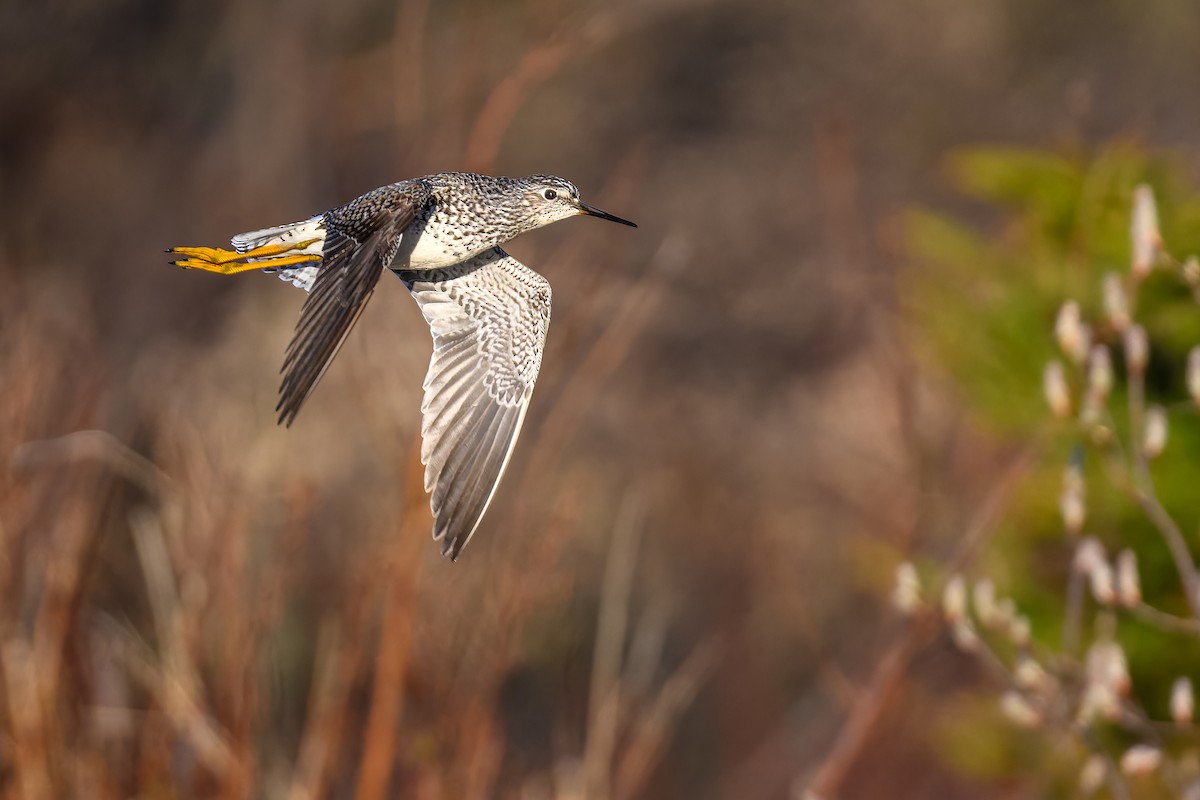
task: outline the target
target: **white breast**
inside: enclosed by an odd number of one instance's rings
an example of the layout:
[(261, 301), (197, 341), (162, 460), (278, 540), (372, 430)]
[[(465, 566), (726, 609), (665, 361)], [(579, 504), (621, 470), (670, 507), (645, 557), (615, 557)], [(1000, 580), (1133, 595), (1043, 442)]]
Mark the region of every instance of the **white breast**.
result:
[(416, 222), (402, 235), (400, 246), (391, 265), (391, 269), (432, 269), (448, 267), (459, 263), (491, 247), (493, 243), (464, 235), (461, 227), (452, 219), (446, 219), (436, 216), (426, 223)]
[(465, 259), (469, 254), (460, 242), (450, 241), (430, 234), (425, 231), (410, 231), (403, 234), (400, 246), (392, 265), (392, 269), (430, 269), (446, 267), (456, 264)]

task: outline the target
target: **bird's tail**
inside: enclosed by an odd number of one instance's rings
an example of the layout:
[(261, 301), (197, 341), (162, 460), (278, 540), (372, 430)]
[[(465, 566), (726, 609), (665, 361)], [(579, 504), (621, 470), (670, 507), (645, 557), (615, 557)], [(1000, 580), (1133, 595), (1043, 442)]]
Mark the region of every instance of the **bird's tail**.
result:
[(325, 236), (325, 230), (322, 216), (318, 215), (307, 220), (238, 234), (232, 237), (231, 242), (238, 253), (246, 254), (255, 249), (268, 245), (287, 245), (293, 248), (300, 244), (309, 242), (297, 252), (320, 255)]
[(312, 264), (321, 260), (325, 235), (322, 217), (318, 216), (298, 222), (239, 234), (232, 238), (233, 251), (204, 247), (171, 247), (167, 252), (182, 255), (181, 259), (171, 262), (178, 266), (225, 274), (231, 274), (260, 269), (271, 271), (298, 265)]

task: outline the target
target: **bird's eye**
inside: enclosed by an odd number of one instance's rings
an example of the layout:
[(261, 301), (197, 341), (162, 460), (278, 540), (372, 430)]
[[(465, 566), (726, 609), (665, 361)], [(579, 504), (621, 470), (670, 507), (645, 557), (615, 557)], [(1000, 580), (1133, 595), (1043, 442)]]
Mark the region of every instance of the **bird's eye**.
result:
[(548, 200), (553, 200), (557, 198), (557, 194), (556, 190), (552, 189), (546, 189), (543, 194), (544, 198)]

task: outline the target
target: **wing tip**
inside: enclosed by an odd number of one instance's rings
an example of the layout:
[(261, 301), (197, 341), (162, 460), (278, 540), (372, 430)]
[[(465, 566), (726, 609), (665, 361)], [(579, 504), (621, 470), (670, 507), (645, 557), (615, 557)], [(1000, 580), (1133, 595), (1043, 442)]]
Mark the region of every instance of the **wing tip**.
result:
[(455, 563), (461, 553), (463, 546), (460, 537), (453, 537), (444, 539), (441, 550), (442, 556), (448, 558), (451, 563)]
[(450, 534), (448, 528), (444, 526), (444, 521), (436, 519), (436, 512), (432, 536), (434, 541), (440, 543), (440, 554), (452, 562), (456, 562), (465, 544), (465, 538), (458, 534)]

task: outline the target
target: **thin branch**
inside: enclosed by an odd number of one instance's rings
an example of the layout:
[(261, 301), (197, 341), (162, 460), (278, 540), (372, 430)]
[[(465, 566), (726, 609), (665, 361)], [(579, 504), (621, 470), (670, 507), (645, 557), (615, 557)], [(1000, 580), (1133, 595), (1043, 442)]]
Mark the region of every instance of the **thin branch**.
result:
[(405, 478), (405, 501), (400, 534), (396, 539), (396, 551), (388, 558), (383, 595), (384, 606), (375, 660), (371, 700), (364, 735), (355, 800), (379, 800), (386, 797), (395, 764), (397, 722), (404, 707), (404, 684), (408, 671), (416, 601), (416, 586), (425, 560), (419, 557), (419, 548), (427, 544), (427, 536), (421, 534), (428, 526), (428, 512), (423, 500), (423, 466), (420, 460), (420, 442), (417, 438), (410, 447)]
[[(827, 755), (809, 785), (808, 791), (817, 797), (834, 797), (868, 741), (871, 733), (905, 674), (912, 659), (932, 638), (941, 625), (933, 614), (927, 614), (914, 618), (881, 658), (870, 680), (859, 696)], [(1018, 480), (1028, 472), (1038, 448), (1036, 444), (1030, 444), (1017, 455), (1001, 475), (972, 520), (949, 562), (948, 574), (959, 572), (969, 563), (988, 534), (992, 531)]]
[(677, 722), (715, 668), (722, 654), (720, 635), (713, 635), (696, 646), (689, 656), (662, 686), (650, 707), (643, 713), (631, 732), (630, 741), (623, 754), (616, 772), (614, 797), (623, 800), (637, 796), (643, 788), (653, 766), (659, 760)]
[(1200, 574), (1197, 569), (1180, 528), (1158, 499), (1147, 473), (1144, 485), (1140, 480), (1134, 497), (1163, 536), (1178, 570), (1193, 615), (1200, 623)]
[[(1145, 392), (1144, 369), (1134, 368), (1128, 370), (1128, 409), (1130, 425), (1129, 441), (1132, 458), (1132, 474), (1135, 487), (1134, 498), (1161, 533), (1174, 560), (1187, 596), (1188, 603), (1195, 618), (1200, 621), (1200, 575), (1181, 531), (1177, 524), (1158, 499), (1144, 449), (1141, 445), (1144, 433), (1145, 407)], [(1135, 307), (1139, 282), (1135, 276), (1128, 291), (1130, 309)]]
[(601, 800), (610, 796), (610, 776), (617, 739), (619, 721), (621, 680), (620, 675), (638, 545), (642, 528), (643, 503), (639, 493), (627, 494), (620, 508), (608, 557), (602, 586), (589, 698), (589, 730), (585, 749), (584, 770), (588, 799)]
[(1200, 621), (1167, 613), (1143, 602), (1130, 610), (1137, 618), (1166, 632), (1175, 633), (1196, 637), (1200, 637)]
[(1092, 752), (1102, 758), (1105, 764), (1105, 777), (1110, 793), (1115, 800), (1132, 800), (1129, 787), (1121, 775), (1118, 766), (1113, 758), (1096, 737), (1090, 726), (1082, 726), (1081, 731), (1081, 736)]
[[(1158, 499), (1148, 467), (1137, 468), (1138, 448), (1134, 447), (1134, 457), (1128, 459), (1120, 452), (1104, 461), (1110, 482), (1139, 505), (1157, 529), (1167, 545), (1181, 579), (1193, 615), (1200, 623), (1200, 576), (1181, 529)], [(1127, 459), (1136, 465), (1132, 470), (1127, 465)]]

